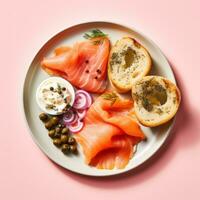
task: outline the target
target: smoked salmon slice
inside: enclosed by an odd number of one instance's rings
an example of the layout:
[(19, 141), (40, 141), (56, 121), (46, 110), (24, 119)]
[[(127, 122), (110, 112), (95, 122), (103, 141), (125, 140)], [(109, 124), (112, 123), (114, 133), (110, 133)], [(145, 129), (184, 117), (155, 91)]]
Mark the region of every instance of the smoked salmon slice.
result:
[(116, 168), (121, 169), (126, 166), (133, 155), (133, 146), (140, 142), (141, 140), (145, 139), (145, 136), (137, 122), (135, 120), (130, 111), (133, 107), (133, 103), (131, 100), (123, 99), (113, 92), (105, 93), (97, 98), (87, 112), (86, 116), (84, 119), (85, 126), (80, 132), (75, 135), (76, 139), (81, 146), (83, 150), (84, 155), (86, 164), (94, 166), (100, 169), (111, 169)]
[(66, 46), (62, 46), (55, 49), (53, 56), (48, 58), (44, 58), (41, 63), (43, 69), (48, 73), (52, 75), (57, 75), (62, 77), (66, 79), (72, 83), (75, 87), (83, 89), (89, 92), (98, 93), (102, 93), (106, 89), (107, 83), (106, 77), (107, 71), (107, 65), (109, 53), (110, 45), (108, 37), (97, 37), (91, 39), (80, 42), (75, 44), (71, 47)]

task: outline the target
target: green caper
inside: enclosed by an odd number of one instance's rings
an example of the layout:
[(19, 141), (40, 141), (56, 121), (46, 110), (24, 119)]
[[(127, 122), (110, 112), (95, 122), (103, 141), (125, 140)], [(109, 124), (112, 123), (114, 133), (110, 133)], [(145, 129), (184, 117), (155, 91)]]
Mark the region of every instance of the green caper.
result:
[(51, 138), (54, 138), (55, 136), (55, 129), (53, 129), (49, 131), (48, 134)]
[(59, 138), (60, 140), (61, 134), (56, 132), (55, 131), (54, 138)]
[(45, 121), (48, 119), (48, 115), (45, 113), (41, 113), (39, 116), (40, 120)]
[(51, 121), (53, 125), (57, 125), (59, 121), (59, 118), (55, 116), (51, 118)]
[(67, 144), (71, 144), (71, 145), (76, 143), (76, 140), (72, 137), (71, 136), (69, 137), (67, 142), (69, 143)]
[(60, 139), (56, 138), (57, 139), (53, 139), (53, 144), (58, 147), (61, 146), (61, 142), (62, 143)]
[(66, 127), (62, 129), (61, 133), (63, 134), (67, 134), (68, 132), (68, 127), (67, 129)]
[(70, 151), (70, 145), (66, 144), (63, 144), (61, 148), (61, 149), (64, 154), (68, 154)]
[(70, 152), (73, 153), (77, 153), (77, 147), (74, 143), (73, 145), (70, 145)]
[(57, 127), (56, 126), (56, 130), (55, 128), (56, 133), (61, 133), (61, 128)]
[(49, 130), (50, 129), (54, 126), (53, 125), (51, 121), (49, 121), (45, 123), (45, 128)]
[(62, 143), (67, 143), (68, 141), (68, 136), (66, 135), (61, 135), (61, 139)]

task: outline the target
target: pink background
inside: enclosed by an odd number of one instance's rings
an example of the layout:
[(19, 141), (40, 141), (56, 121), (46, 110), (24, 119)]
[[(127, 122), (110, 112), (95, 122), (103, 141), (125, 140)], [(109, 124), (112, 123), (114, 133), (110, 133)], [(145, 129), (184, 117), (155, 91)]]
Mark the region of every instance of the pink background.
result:
[[(0, 199), (5, 200), (17, 199), (24, 200), (49, 199), (93, 199), (98, 200), (117, 199), (150, 199), (159, 200), (180, 199), (184, 200), (191, 199), (200, 199), (200, 102), (200, 67), (199, 63), (200, 55), (200, 2), (196, 0), (168, 0), (164, 1), (158, 0), (147, 1), (143, 0), (129, 0), (115, 1), (104, 0), (96, 1), (92, 0), (80, 1), (59, 0), (55, 1), (39, 0), (30, 1), (24, 0), (12, 1), (1, 1), (0, 6), (0, 23), (1, 27), (0, 40), (0, 55), (1, 59), (0, 86), (1, 95), (0, 100), (1, 111), (0, 120), (1, 124), (0, 153)], [(55, 165), (42, 153), (33, 141), (26, 127), (21, 107), (21, 93), (23, 78), (31, 60), (39, 49), (51, 36), (70, 25), (84, 21), (96, 20), (113, 20), (121, 23), (129, 24), (147, 35), (159, 45), (171, 63), (176, 75), (183, 97), (181, 109), (178, 115), (176, 127), (173, 134), (165, 148), (152, 160), (146, 166), (139, 170), (122, 176), (110, 178), (92, 178), (76, 175)]]

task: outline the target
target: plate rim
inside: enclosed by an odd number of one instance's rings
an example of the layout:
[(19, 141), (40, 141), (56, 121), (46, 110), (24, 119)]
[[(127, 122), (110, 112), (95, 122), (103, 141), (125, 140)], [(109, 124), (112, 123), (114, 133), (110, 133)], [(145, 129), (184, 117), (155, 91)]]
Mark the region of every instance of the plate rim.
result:
[(105, 177), (114, 176), (130, 172), (135, 170), (142, 166), (159, 152), (162, 148), (166, 142), (170, 135), (174, 127), (176, 120), (176, 114), (175, 116), (172, 120), (172, 122), (170, 126), (166, 132), (163, 140), (160, 144), (147, 158), (137, 165), (132, 168), (129, 168), (117, 171), (111, 174), (95, 174), (83, 173), (66, 167), (60, 163), (54, 160), (45, 149), (39, 142), (35, 137), (30, 127), (26, 116), (25, 107), (25, 89), (27, 81), (27, 76), (31, 66), (36, 58), (40, 52), (49, 41), (56, 37), (60, 34), (66, 31), (71, 28), (77, 27), (82, 25), (93, 24), (97, 23), (98, 24), (104, 23), (109, 24), (120, 26), (122, 27), (133, 31), (145, 38), (153, 44), (166, 61), (172, 73), (173, 77), (173, 81), (176, 85), (177, 83), (175, 75), (175, 74), (167, 58), (158, 45), (151, 39), (142, 32), (138, 30), (134, 27), (132, 25), (120, 22), (105, 20), (97, 20), (93, 21), (83, 21), (79, 23), (74, 23), (69, 25), (65, 28), (57, 32), (52, 36), (51, 36), (39, 47), (39, 51), (37, 47), (36, 52), (33, 57), (29, 58), (32, 59), (28, 61), (28, 66), (25, 71), (23, 75), (22, 88), (20, 89), (21, 91), (21, 99), (20, 103), (22, 108), (23, 116), (26, 126), (26, 128), (31, 136), (35, 144), (36, 144), (49, 160), (61, 167), (74, 173), (86, 176), (95, 177)]

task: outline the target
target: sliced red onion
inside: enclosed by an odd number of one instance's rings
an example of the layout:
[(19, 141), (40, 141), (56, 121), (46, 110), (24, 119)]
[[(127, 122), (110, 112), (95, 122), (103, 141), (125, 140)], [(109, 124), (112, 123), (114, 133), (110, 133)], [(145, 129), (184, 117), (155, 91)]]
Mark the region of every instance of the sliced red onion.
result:
[(63, 120), (64, 124), (68, 124), (73, 122), (76, 116), (75, 112), (71, 109), (67, 111), (63, 116)]
[(84, 94), (80, 93), (76, 93), (75, 96), (75, 100), (73, 106), (75, 109), (84, 109), (88, 107), (87, 100), (86, 96)]
[(87, 111), (86, 110), (86, 109), (82, 110), (78, 110), (76, 111), (80, 121), (81, 120), (85, 117)]
[(85, 104), (88, 104), (83, 107), (85, 108), (76, 108), (78, 109), (82, 109), (89, 108), (91, 106), (92, 102), (93, 102), (92, 97), (89, 93), (83, 90), (77, 90), (76, 92), (76, 96), (82, 95), (80, 96), (84, 95), (86, 97), (86, 101), (87, 103)]
[(79, 119), (78, 115), (76, 113), (75, 116), (74, 120), (70, 123), (67, 125), (70, 125), (76, 123)]
[(83, 127), (84, 123), (79, 120), (78, 119), (75, 123), (71, 123), (68, 127), (69, 129), (72, 133), (76, 133), (80, 131)]

